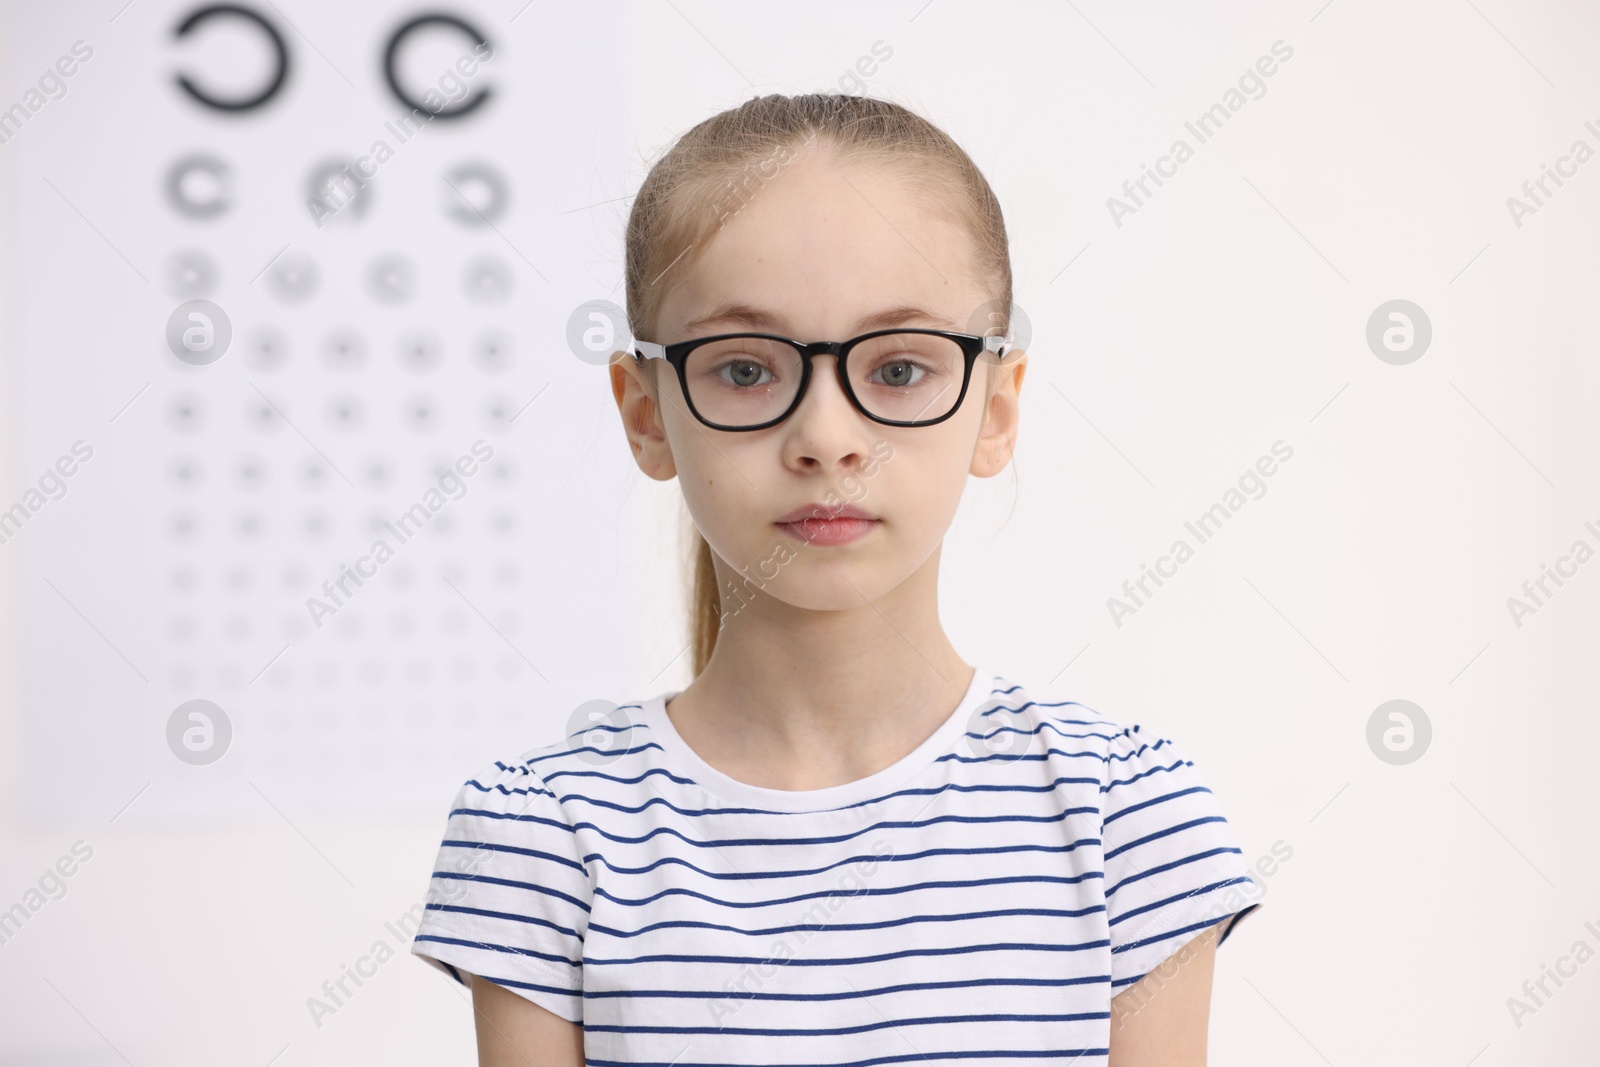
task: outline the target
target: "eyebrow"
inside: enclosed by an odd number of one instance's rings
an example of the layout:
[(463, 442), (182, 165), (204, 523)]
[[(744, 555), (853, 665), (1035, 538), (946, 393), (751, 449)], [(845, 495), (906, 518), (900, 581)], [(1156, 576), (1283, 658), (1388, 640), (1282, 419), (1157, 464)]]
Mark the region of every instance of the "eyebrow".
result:
[[(709, 313), (691, 320), (684, 327), (688, 333), (694, 334), (710, 324), (724, 323), (760, 331), (777, 333), (782, 332), (784, 324), (780, 316), (750, 305), (733, 302), (718, 306)], [(923, 323), (939, 328), (960, 331), (963, 327), (951, 322), (946, 318), (914, 305), (900, 305), (866, 316), (857, 323), (857, 332), (869, 332), (879, 329)]]

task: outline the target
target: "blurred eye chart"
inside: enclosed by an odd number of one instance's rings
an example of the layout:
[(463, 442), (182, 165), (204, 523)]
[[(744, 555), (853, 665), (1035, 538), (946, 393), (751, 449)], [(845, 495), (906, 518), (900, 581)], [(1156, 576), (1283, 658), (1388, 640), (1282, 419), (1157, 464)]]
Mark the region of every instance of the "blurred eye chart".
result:
[[(624, 31), (620, 8), (609, 4), (438, 6), (248, 2), (236, 5), (114, 0), (113, 4), (7, 4), (0, 154), (5, 183), (4, 496), (0, 503), (10, 679), (20, 718), (21, 814), (32, 825), (116, 817), (151, 825), (220, 822), (277, 807), (326, 815), (435, 811), (468, 769), (549, 738), (577, 699), (559, 691), (572, 663), (627, 643), (635, 621), (614, 608), (641, 555), (613, 538), (629, 503), (626, 473), (598, 443), (616, 427), (603, 356), (573, 348), (571, 323), (587, 303), (621, 300), (621, 227), (635, 155), (624, 85), (602, 62)], [(599, 554), (616, 562), (604, 575), (562, 562)]]

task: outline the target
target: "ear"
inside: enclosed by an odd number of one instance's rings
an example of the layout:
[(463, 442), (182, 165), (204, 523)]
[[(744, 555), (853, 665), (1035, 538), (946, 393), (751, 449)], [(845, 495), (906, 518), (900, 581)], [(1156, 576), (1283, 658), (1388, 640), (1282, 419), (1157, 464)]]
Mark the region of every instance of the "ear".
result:
[(994, 383), (992, 388), (985, 386), (988, 396), (985, 406), (984, 419), (974, 450), (970, 473), (979, 477), (991, 477), (999, 473), (1009, 463), (1014, 449), (1019, 420), (1018, 397), (1027, 366), (1026, 351), (1016, 350), (1008, 353), (999, 364), (986, 363), (986, 373)]
[(619, 351), (613, 354), (609, 369), (613, 393), (619, 410), (625, 433), (636, 462), (643, 473), (655, 480), (666, 481), (676, 476), (675, 464), (661, 423), (654, 369), (643, 365), (628, 352)]

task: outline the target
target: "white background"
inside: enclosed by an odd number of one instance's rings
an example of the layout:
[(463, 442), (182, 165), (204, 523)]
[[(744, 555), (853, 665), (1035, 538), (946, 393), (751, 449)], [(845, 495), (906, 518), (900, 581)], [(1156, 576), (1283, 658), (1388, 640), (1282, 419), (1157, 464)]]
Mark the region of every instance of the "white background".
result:
[[(892, 49), (866, 90), (916, 108), (963, 143), (999, 194), (1010, 228), (1017, 300), (1033, 329), (1015, 471), (973, 485), (945, 547), (941, 613), (958, 649), (1031, 688), (1177, 738), (1215, 791), (1251, 859), (1282, 842), (1294, 853), (1266, 882), (1266, 904), (1218, 953), (1211, 1026), (1213, 1062), (1245, 1064), (1578, 1064), (1594, 1057), (1600, 963), (1588, 962), (1518, 1027), (1506, 1002), (1582, 939), (1600, 953), (1600, 864), (1593, 849), (1598, 563), (1591, 561), (1517, 627), (1505, 602), (1600, 521), (1595, 306), (1600, 161), (1591, 160), (1519, 227), (1505, 203), (1581, 139), (1600, 152), (1596, 8), (1545, 3), (1121, 5), (803, 4), (476, 5), (458, 9), (502, 46), (489, 72), (500, 98), (470, 130), (428, 130), (381, 171), (362, 227), (315, 231), (303, 207), (303, 172), (329, 152), (356, 151), (400, 108), (381, 84), (381, 43), (412, 8), (290, 3), (262, 9), (284, 31), (295, 65), (282, 107), (249, 127), (197, 114), (169, 82), (179, 65), (248, 83), (251, 48), (226, 64), (170, 39), (187, 7), (141, 0), (130, 8), (6, 5), (2, 107), (81, 37), (96, 55), (0, 152), (5, 203), (3, 507), (79, 437), (96, 457), (1, 552), (1, 909), (11, 906), (80, 838), (94, 854), (0, 951), (0, 1064), (470, 1062), (473, 1029), (465, 993), (402, 951), (319, 1029), (305, 1003), (421, 897), (453, 790), (476, 767), (557, 737), (579, 701), (631, 699), (687, 684), (676, 544), (680, 494), (633, 468), (603, 373), (566, 349), (567, 316), (584, 300), (621, 300), (621, 223), (649, 161), (693, 123), (754, 94), (828, 90), (880, 40)], [(284, 317), (306, 351), (341, 314), (375, 332), (398, 328), (350, 281), (377, 250), (405, 250), (424, 266), (420, 318), (465, 339), (480, 322), (516, 332), (519, 362), (497, 385), (535, 414), (495, 439), (520, 472), (501, 498), (483, 481), (447, 510), (459, 526), (417, 547), (414, 584), (374, 587), (364, 630), (304, 636), (284, 654), (294, 681), (275, 691), (214, 668), (235, 655), (247, 680), (279, 651), (283, 597), (246, 599), (254, 635), (238, 649), (175, 642), (165, 395), (199, 379), (217, 400), (216, 477), (249, 440), (234, 416), (255, 394), (242, 361), (224, 359), (199, 378), (164, 351), (163, 263), (174, 248), (210, 242), (237, 328), (275, 313), (248, 281), (285, 241), (316, 250), (325, 267), (324, 319)], [(1280, 439), (1294, 456), (1138, 613), (1116, 625), (1105, 604)], [(408, 472), (394, 500), (417, 498), (429, 459), (463, 453), (475, 425), (421, 442), (383, 423), (346, 442), (313, 431), (324, 380), (280, 380), (279, 399), (337, 464), (381, 449)], [(167, 213), (157, 188), (166, 161), (198, 146), (234, 153), (250, 209), (233, 229), (196, 227)], [(498, 233), (461, 234), (439, 225), (437, 175), (466, 153), (493, 158), (513, 176), (515, 204)], [(360, 536), (309, 547), (279, 530), (242, 549), (201, 528), (216, 626), (230, 618), (219, 575), (240, 559), (270, 580), (296, 559), (320, 582)], [(233, 713), (235, 751), (209, 768), (183, 765), (165, 748), (166, 715), (191, 694), (217, 700)], [(1366, 347), (1367, 317), (1397, 297), (1426, 310), (1434, 339), (1416, 363), (1390, 366)], [(1434, 729), (1424, 758), (1394, 767), (1368, 749), (1368, 716), (1395, 697), (1418, 703)], [(498, 253), (518, 271), (511, 303), (491, 312), (447, 304), (461, 260)], [(1207, 144), (1185, 130), (1281, 39), (1294, 53)], [(1119, 228), (1106, 203), (1181, 136), (1195, 155)], [(470, 412), (486, 393), (448, 354), (437, 391)], [(299, 437), (254, 446), (285, 480), (311, 452)], [(406, 607), (445, 636), (403, 644), (383, 622)], [(380, 498), (353, 494), (329, 513), (352, 525)], [(503, 557), (522, 577), (509, 592), (476, 566)], [(377, 698), (362, 672), (372, 658), (392, 668)], [(393, 672), (417, 659), (434, 664), (425, 684)], [(510, 538), (489, 531), (500, 508), (514, 514)], [(322, 683), (322, 657), (348, 665)]]

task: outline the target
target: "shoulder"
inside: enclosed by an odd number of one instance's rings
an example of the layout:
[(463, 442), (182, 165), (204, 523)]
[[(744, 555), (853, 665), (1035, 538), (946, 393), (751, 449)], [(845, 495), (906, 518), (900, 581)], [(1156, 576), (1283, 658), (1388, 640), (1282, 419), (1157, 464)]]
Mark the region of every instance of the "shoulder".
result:
[(1052, 691), (1047, 687), (1029, 686), (997, 673), (992, 675), (989, 692), (980, 712), (984, 717), (1005, 721), (1014, 728), (1041, 735), (1046, 743), (1065, 738), (1098, 746), (1110, 741), (1114, 732), (1123, 729), (1119, 724), (1107, 718), (1091, 706)]
[(1173, 744), (1170, 739), (1154, 735), (1140, 723), (1120, 721), (1101, 712), (1097, 707), (1052, 691), (1049, 687), (1028, 687), (997, 674), (984, 715), (1004, 719), (1015, 732), (1037, 735), (1037, 743), (1048, 755), (1069, 756), (1084, 760), (1097, 760), (1107, 772), (1126, 769), (1132, 763), (1142, 770), (1153, 753), (1164, 755)]
[(1101, 793), (1108, 793), (1142, 780), (1167, 775), (1184, 776), (1184, 772), (1194, 772), (1194, 765), (1177, 741), (1161, 729), (1136, 720), (1114, 717), (1087, 703), (1062, 696), (1038, 692), (997, 679), (995, 695), (1031, 718), (1047, 747), (1070, 750), (1071, 754), (1083, 759), (1098, 758), (1101, 772)]
[(460, 799), (481, 801), (481, 807), (516, 807), (523, 811), (568, 812), (581, 816), (594, 802), (627, 793), (649, 775), (647, 751), (657, 747), (641, 717), (639, 702), (619, 705), (607, 704), (577, 730), (518, 753), (497, 758), (480, 766), (461, 786)]
[(459, 787), (449, 814), (451, 820), (465, 820), (482, 828), (481, 833), (492, 833), (495, 825), (506, 827), (519, 823), (543, 823), (554, 829), (571, 829), (556, 794), (525, 754), (494, 759), (474, 770)]
[(1108, 822), (1153, 805), (1193, 798), (1172, 808), (1191, 808), (1199, 801), (1211, 801), (1211, 792), (1183, 747), (1160, 727), (1107, 715), (1096, 706), (1042, 690), (1028, 688), (997, 676), (992, 697), (994, 715), (1008, 716), (1012, 730), (1031, 736), (1027, 739), (1050, 757), (1069, 761), (1078, 781), (1090, 785), (1082, 776), (1098, 777), (1100, 806)]
[[(1215, 797), (1182, 745), (1167, 733), (1136, 722), (1118, 724), (1105, 741), (1101, 806), (1106, 823), (1121, 819), (1147, 823), (1149, 818), (1169, 817), (1181, 812), (1195, 818), (1222, 820), (1220, 810), (1216, 810)], [(1149, 812), (1147, 816), (1136, 818), (1136, 814)]]
[(1099, 807), (1106, 862), (1124, 856), (1138, 868), (1183, 857), (1242, 856), (1222, 807), (1203, 774), (1179, 742), (1167, 734), (1135, 722), (1116, 725), (1103, 744)]
[(1107, 772), (1106, 791), (1130, 784), (1142, 778), (1173, 774), (1182, 768), (1193, 769), (1194, 764), (1172, 737), (1138, 722), (1121, 723), (1107, 722), (1103, 753)]

